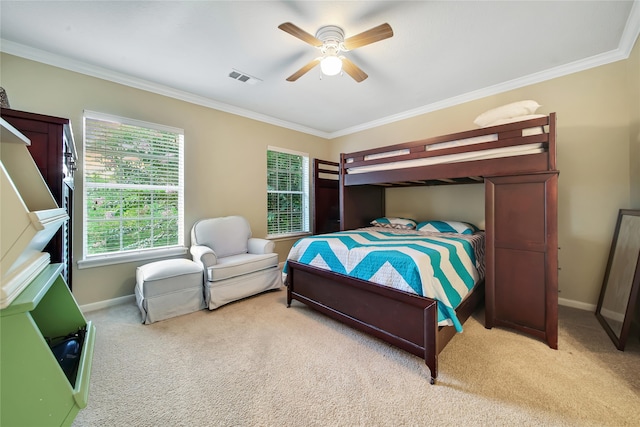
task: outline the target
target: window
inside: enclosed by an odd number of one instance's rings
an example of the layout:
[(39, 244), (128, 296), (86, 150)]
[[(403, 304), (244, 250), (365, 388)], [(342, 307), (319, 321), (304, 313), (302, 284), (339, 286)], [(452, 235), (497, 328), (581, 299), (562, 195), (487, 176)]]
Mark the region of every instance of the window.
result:
[(268, 146), (267, 157), (267, 194), (268, 198), (267, 205), (267, 232), (269, 236), (285, 235), (309, 232), (309, 159), (307, 154)]
[(130, 261), (132, 255), (145, 251), (180, 247), (184, 251), (183, 223), (184, 219), (183, 162), (183, 130), (160, 125), (92, 112), (85, 111), (84, 122), (84, 175), (83, 240), (85, 261), (95, 258), (125, 258)]

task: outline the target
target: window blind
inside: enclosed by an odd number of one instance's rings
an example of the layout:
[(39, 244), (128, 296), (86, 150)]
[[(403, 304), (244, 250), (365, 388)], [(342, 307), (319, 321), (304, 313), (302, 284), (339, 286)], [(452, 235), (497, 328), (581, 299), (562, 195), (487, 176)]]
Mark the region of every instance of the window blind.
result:
[(278, 235), (305, 232), (309, 232), (309, 159), (307, 154), (292, 151), (273, 147), (269, 147), (267, 153), (267, 195), (268, 199), (267, 206), (267, 231), (269, 235)]
[(183, 158), (184, 132), (179, 129), (97, 113), (85, 112), (84, 129), (84, 256), (117, 254), (148, 249), (182, 246), (184, 241), (183, 231), (184, 203), (183, 177), (184, 173)]

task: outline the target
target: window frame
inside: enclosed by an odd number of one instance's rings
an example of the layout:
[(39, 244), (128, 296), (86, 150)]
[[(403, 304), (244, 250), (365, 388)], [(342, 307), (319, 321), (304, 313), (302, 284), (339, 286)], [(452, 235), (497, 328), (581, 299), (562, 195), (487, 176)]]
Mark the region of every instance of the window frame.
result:
[(268, 175), (267, 178), (267, 204), (266, 208), (267, 212), (267, 238), (272, 240), (285, 239), (293, 237), (302, 236), (311, 234), (311, 210), (310, 177), (310, 157), (308, 153), (293, 150), (274, 146), (267, 146), (267, 175), (269, 174), (268, 153), (271, 151), (302, 157), (303, 161), (303, 165), (302, 178), (303, 182), (302, 189), (303, 200), (302, 207), (302, 231), (275, 233), (269, 233), (269, 226), (268, 222), (269, 210), (269, 195), (271, 192), (268, 186)]
[[(77, 262), (79, 269), (158, 258), (180, 256), (186, 254), (184, 226), (185, 221), (184, 202), (185, 187), (184, 164), (184, 129), (133, 119), (115, 115), (86, 110), (83, 114), (83, 147), (82, 176), (83, 180), (82, 195), (82, 259)], [(88, 192), (86, 162), (87, 158), (86, 119), (104, 121), (139, 127), (145, 129), (174, 133), (179, 135), (178, 160), (178, 223), (177, 229), (178, 241), (175, 245), (170, 245), (162, 247), (148, 248), (89, 255), (87, 250), (88, 240), (88, 217), (87, 212), (88, 206), (87, 202)], [(140, 184), (141, 188), (146, 185)]]

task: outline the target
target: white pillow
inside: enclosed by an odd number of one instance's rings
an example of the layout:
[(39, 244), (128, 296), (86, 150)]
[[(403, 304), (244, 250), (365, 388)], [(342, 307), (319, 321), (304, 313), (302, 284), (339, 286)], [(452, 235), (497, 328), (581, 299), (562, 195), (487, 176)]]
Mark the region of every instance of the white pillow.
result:
[(506, 119), (514, 117), (527, 115), (535, 113), (535, 112), (540, 106), (536, 101), (530, 100), (526, 100), (522, 101), (516, 102), (489, 110), (479, 115), (474, 121), (475, 124), (482, 127), (485, 127), (494, 122), (501, 119)]
[(528, 120), (537, 118), (546, 117), (546, 115), (544, 114), (529, 114), (529, 115), (500, 119), (497, 120), (484, 126), (484, 127), (488, 127), (493, 126), (505, 124)]
[(371, 225), (388, 228), (405, 229), (415, 229), (417, 222), (411, 219), (394, 217), (384, 217), (378, 218), (370, 222)]

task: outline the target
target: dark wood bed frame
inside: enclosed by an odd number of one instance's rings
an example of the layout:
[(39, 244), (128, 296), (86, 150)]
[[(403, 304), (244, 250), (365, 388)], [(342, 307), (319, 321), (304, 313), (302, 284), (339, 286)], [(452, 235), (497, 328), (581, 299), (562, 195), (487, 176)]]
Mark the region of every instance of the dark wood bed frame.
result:
[[(320, 269), (293, 261), (288, 261), (287, 292), (287, 307), (295, 299), (338, 321), (369, 334), (417, 356), (423, 358), (431, 373), (431, 383), (434, 384), (437, 376), (437, 356), (456, 333), (454, 327), (437, 327), (437, 302), (431, 299), (329, 271)], [(463, 324), (482, 301), (484, 296), (484, 282), (483, 280), (456, 310), (459, 321)]]
[[(547, 116), (521, 122), (468, 131), (402, 144), (341, 155), (340, 170), (340, 229), (345, 230), (366, 227), (373, 218), (384, 216), (384, 194), (386, 188), (402, 186), (483, 183), (486, 177), (556, 175), (555, 112)], [(295, 299), (333, 318), (423, 358), (431, 373), (431, 384), (438, 377), (437, 356), (456, 333), (453, 326), (437, 326), (437, 304), (434, 300), (288, 260), (287, 291), (287, 307)], [(402, 156), (402, 160), (434, 156), (436, 151), (425, 150), (426, 145), (496, 133), (499, 140), (471, 146), (437, 150), (438, 155), (450, 154), (538, 142), (543, 143), (544, 152), (538, 154), (391, 170), (350, 175), (347, 170), (351, 167), (388, 162), (388, 159), (364, 160), (366, 155), (408, 148), (410, 153)], [(557, 312), (549, 302), (555, 300), (557, 306), (557, 279), (547, 271), (548, 280), (543, 287), (546, 311), (542, 334), (535, 330), (533, 335), (546, 338), (551, 348), (557, 348)], [(501, 302), (495, 303), (495, 279), (487, 274), (487, 288), (487, 328), (496, 325), (512, 327), (528, 333), (532, 327), (510, 320), (502, 321)], [(485, 299), (485, 281), (481, 281), (455, 311), (462, 324)], [(544, 248), (545, 259), (557, 258), (557, 223), (551, 220), (551, 228), (547, 227)], [(493, 254), (501, 243), (487, 240), (487, 271), (494, 273)], [(522, 137), (522, 129), (543, 126), (544, 134)], [(494, 227), (493, 220), (488, 219), (487, 232)], [(529, 251), (531, 243), (527, 241), (523, 243)], [(486, 208), (493, 215), (494, 208)], [(555, 204), (550, 207), (555, 215)], [(549, 192), (555, 197), (557, 193)]]
[(312, 168), (312, 183), (311, 188), (313, 227), (313, 234), (320, 234), (332, 232), (340, 230), (339, 177), (339, 163), (317, 159), (313, 159)]

